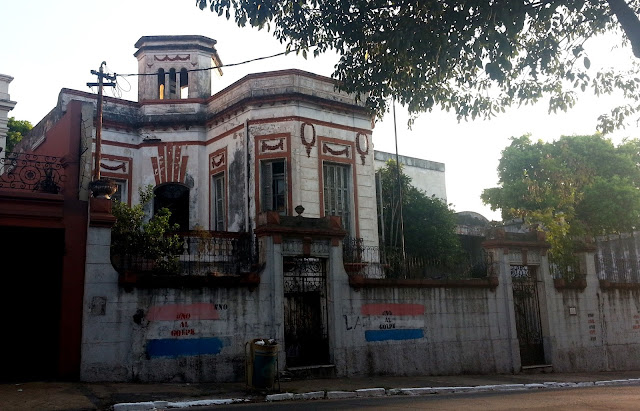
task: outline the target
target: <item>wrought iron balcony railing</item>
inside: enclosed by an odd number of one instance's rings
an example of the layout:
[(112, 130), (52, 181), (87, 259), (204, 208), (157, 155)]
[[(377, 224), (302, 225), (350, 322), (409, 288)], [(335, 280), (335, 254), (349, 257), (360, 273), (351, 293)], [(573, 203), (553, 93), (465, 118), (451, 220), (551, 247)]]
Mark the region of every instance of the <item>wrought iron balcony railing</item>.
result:
[(469, 255), (462, 255), (458, 258), (442, 259), (408, 255), (403, 256), (400, 249), (391, 247), (364, 246), (361, 239), (348, 239), (343, 242), (343, 258), (345, 269), (348, 273), (361, 275), (367, 278), (390, 279), (428, 279), (443, 280), (481, 278), (491, 277), (497, 273), (490, 254), (483, 251), (476, 259)]
[(596, 256), (595, 260), (596, 270), (599, 279), (608, 281), (613, 283), (634, 284), (640, 283), (640, 260), (636, 258), (628, 258), (613, 256)]
[(173, 276), (192, 277), (196, 276), (225, 277), (240, 276), (251, 272), (257, 262), (258, 251), (255, 239), (247, 233), (240, 233), (209, 231), (199, 231), (178, 233), (183, 242), (173, 255), (153, 255), (145, 254), (144, 250), (129, 250), (125, 255), (112, 255), (112, 262), (117, 271), (121, 273), (133, 273), (139, 275)]
[(0, 189), (5, 188), (57, 194), (61, 189), (65, 180), (64, 169), (60, 158), (49, 156), (25, 153), (8, 153), (5, 158), (0, 156)]

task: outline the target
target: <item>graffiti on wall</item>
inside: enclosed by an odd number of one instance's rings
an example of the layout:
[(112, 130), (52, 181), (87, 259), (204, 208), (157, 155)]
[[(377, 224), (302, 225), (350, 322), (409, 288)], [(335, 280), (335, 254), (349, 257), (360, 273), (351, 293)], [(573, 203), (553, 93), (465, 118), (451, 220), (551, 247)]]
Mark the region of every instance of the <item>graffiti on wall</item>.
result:
[[(422, 318), (423, 321), (424, 309), (424, 305), (420, 304), (378, 303), (364, 304), (361, 308), (360, 315), (351, 318), (344, 314), (345, 323), (345, 327), (347, 331), (363, 329), (366, 342), (374, 342), (394, 340), (411, 340), (424, 338), (424, 329), (415, 327)], [(414, 317), (422, 317), (418, 319)]]
[(181, 356), (214, 355), (220, 353), (223, 347), (228, 345), (226, 339), (209, 335), (210, 321), (220, 320), (220, 312), (228, 309), (228, 304), (198, 303), (192, 304), (168, 304), (151, 307), (146, 317), (150, 324), (155, 326), (159, 338), (147, 339), (147, 353), (150, 358), (165, 357), (175, 358)]
[(588, 321), (587, 319), (589, 332), (590, 337), (590, 341), (595, 341), (597, 340), (597, 336), (595, 315), (592, 313), (588, 313), (587, 315)]

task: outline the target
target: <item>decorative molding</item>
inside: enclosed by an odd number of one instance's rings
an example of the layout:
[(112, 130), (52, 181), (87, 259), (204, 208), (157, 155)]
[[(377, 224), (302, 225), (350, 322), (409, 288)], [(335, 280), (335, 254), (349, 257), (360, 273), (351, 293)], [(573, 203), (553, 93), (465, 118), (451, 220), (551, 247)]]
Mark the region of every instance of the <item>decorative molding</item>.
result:
[[(281, 138), (277, 140), (261, 140), (261, 153), (263, 153), (269, 151), (284, 150), (284, 138)], [(270, 142), (279, 141), (274, 145), (269, 145)]]
[(126, 167), (126, 162), (124, 162), (124, 161), (119, 164), (114, 166), (111, 166), (101, 162), (100, 165), (101, 168), (104, 169), (112, 171), (116, 171), (121, 169), (125, 174), (127, 172)]
[[(301, 141), (304, 146), (305, 146), (308, 158), (310, 157), (311, 150), (315, 146), (316, 142), (316, 133), (314, 125), (310, 123), (304, 122), (301, 125)], [(312, 131), (312, 137), (310, 141), (307, 141), (305, 137), (305, 130), (306, 126), (310, 126)]]
[(340, 149), (334, 149), (330, 147), (329, 147), (328, 143), (323, 143), (323, 154), (327, 154), (328, 153), (335, 156), (340, 156), (344, 155), (346, 158), (350, 158), (349, 150), (349, 146), (340, 146), (344, 148)]
[(190, 54), (183, 55), (179, 55), (179, 54), (174, 57), (170, 57), (167, 55), (163, 56), (165, 57), (160, 58), (156, 55), (154, 55), (154, 60), (162, 62), (167, 61), (172, 61), (170, 62), (177, 61), (185, 61), (190, 60)]
[(183, 146), (178, 146), (171, 143), (167, 143), (157, 146), (158, 156), (150, 158), (156, 182), (156, 185), (169, 182), (184, 182), (186, 175), (186, 170), (189, 156), (181, 156)]
[(223, 152), (219, 154), (211, 157), (211, 170), (216, 169), (223, 165), (225, 165), (226, 157), (225, 153)]
[[(357, 133), (356, 136), (356, 149), (361, 158), (362, 165), (365, 165), (365, 161), (366, 157), (369, 153), (369, 149), (370, 143), (369, 145), (368, 135), (363, 133)], [(364, 139), (365, 148), (363, 149), (361, 146), (361, 141), (363, 137)]]

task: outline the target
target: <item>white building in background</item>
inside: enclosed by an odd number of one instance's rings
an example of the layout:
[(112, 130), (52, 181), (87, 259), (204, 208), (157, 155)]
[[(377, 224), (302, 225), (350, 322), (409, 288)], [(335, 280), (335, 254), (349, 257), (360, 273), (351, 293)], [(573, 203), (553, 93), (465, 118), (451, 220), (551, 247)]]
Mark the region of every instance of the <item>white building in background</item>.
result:
[[(447, 199), (445, 177), (445, 164), (438, 162), (400, 155), (399, 154), (398, 159), (403, 166), (403, 172), (411, 178), (411, 184), (415, 187), (423, 191), (429, 196), (434, 196), (441, 199), (446, 203)], [(377, 170), (384, 166), (388, 160), (396, 160), (396, 154), (375, 150), (374, 155), (375, 168)]]
[(11, 76), (0, 74), (0, 157), (4, 157), (4, 152), (6, 148), (6, 138), (8, 130), (8, 113), (14, 108), (17, 103), (15, 101), (11, 101), (9, 91), (9, 85), (13, 79)]

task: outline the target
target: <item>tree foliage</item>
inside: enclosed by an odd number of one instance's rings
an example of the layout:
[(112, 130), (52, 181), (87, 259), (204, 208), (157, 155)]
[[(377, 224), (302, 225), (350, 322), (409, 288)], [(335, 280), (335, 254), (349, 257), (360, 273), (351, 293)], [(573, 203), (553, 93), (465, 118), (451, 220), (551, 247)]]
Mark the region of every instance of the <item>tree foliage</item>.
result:
[(16, 121), (14, 117), (10, 117), (7, 124), (8, 128), (6, 144), (6, 152), (12, 152), (15, 145), (21, 141), (24, 135), (25, 135), (33, 128), (32, 124), (28, 121), (24, 120), (17, 120)]
[(629, 72), (606, 70), (595, 74), (590, 71), (591, 62), (584, 49), (587, 39), (609, 32), (618, 33), (622, 44), (631, 43), (635, 55), (640, 58), (640, 0), (610, 0), (601, 2), (578, 0), (510, 0), (482, 1), (350, 0), (344, 1), (318, 0), (279, 1), (275, 0), (195, 0), (198, 6), (235, 21), (241, 27), (248, 25), (267, 29), (291, 51), (301, 52), (305, 58), (311, 49), (315, 56), (331, 49), (341, 56), (333, 74), (342, 90), (355, 93), (380, 115), (386, 111), (389, 98), (396, 98), (413, 114), (431, 110), (435, 107), (454, 111), (459, 119), (490, 118), (511, 105), (530, 104), (548, 96), (549, 111), (565, 110), (574, 105), (578, 92), (590, 88), (597, 96), (623, 89), (627, 101), (599, 119), (602, 131), (609, 131), (624, 124), (625, 117), (640, 110), (640, 82), (635, 69)]
[[(461, 247), (455, 231), (456, 221), (454, 212), (441, 200), (435, 197), (429, 197), (422, 191), (411, 185), (411, 179), (400, 169), (400, 184), (402, 188), (405, 246), (406, 254), (444, 261), (451, 261), (461, 255)], [(399, 248), (401, 243), (400, 205), (396, 162), (390, 159), (385, 166), (379, 170), (379, 177), (381, 181), (382, 212), (384, 219), (379, 229), (384, 233), (385, 242), (384, 247)]]
[(501, 209), (503, 218), (524, 217), (529, 223), (539, 223), (547, 233), (555, 256), (565, 255), (568, 260), (575, 249), (573, 239), (578, 236), (625, 232), (633, 230), (640, 226), (640, 140), (627, 140), (617, 147), (609, 140), (598, 134), (590, 136), (563, 136), (559, 140), (548, 143), (540, 141), (532, 142), (528, 135), (512, 139), (511, 145), (503, 150), (498, 169), (499, 187), (483, 190), (482, 200), (494, 210)]
[(149, 219), (145, 213), (145, 206), (151, 202), (154, 195), (152, 186), (148, 186), (144, 189), (140, 189), (140, 203), (133, 206), (117, 201), (113, 203), (112, 209), (113, 215), (117, 218), (112, 230), (111, 254), (120, 258), (142, 258), (153, 262), (156, 269), (166, 272), (176, 272), (178, 268), (178, 255), (182, 252), (183, 242), (177, 234), (171, 234), (179, 229), (179, 225), (171, 225), (169, 221), (171, 213), (167, 208), (162, 208)]

